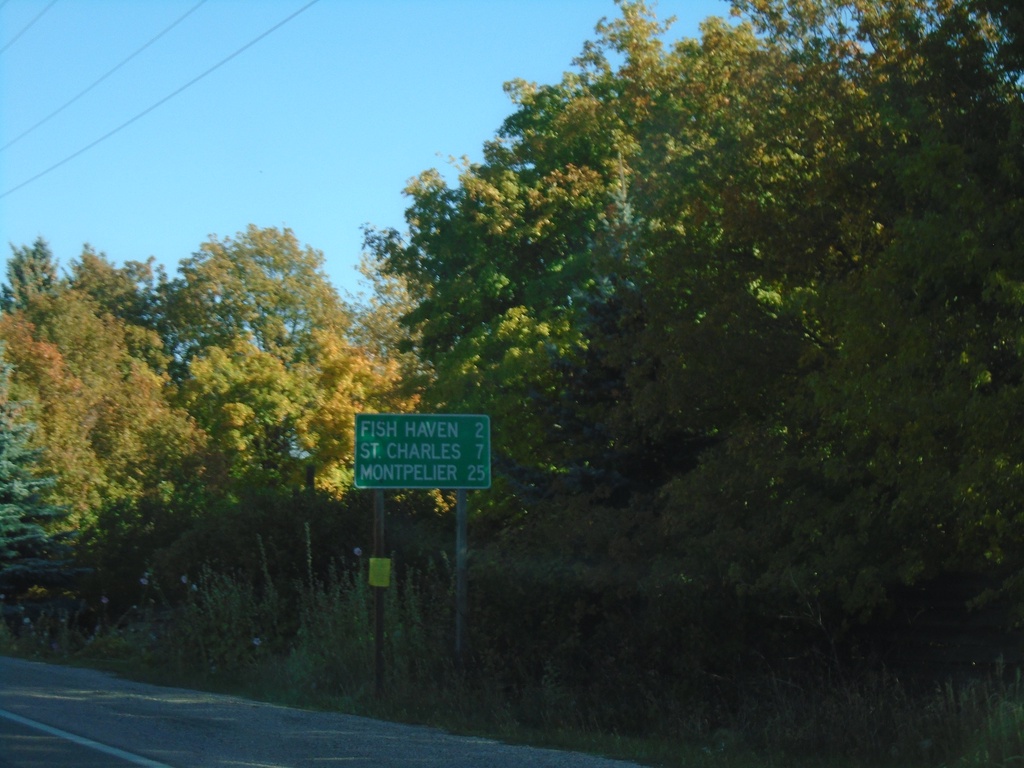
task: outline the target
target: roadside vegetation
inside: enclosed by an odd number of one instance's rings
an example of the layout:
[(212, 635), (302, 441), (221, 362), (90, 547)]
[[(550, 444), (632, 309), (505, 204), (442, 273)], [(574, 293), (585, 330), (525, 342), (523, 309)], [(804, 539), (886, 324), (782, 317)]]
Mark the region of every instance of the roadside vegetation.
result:
[(731, 711), (710, 711), (710, 701), (691, 695), (675, 699), (672, 682), (650, 683), (644, 712), (631, 713), (631, 722), (646, 721), (631, 731), (617, 729), (617, 702), (588, 700), (586, 692), (569, 689), (552, 674), (513, 691), (494, 670), (457, 670), (451, 648), (454, 595), (452, 575), (444, 563), (429, 571), (408, 570), (399, 582), (385, 592), (385, 694), (375, 695), (373, 597), (360, 556), (353, 555), (332, 564), (321, 579), (307, 559), (305, 578), (289, 583), (207, 571), (162, 583), (150, 573), (139, 578), (136, 603), (122, 613), (100, 612), (25, 615), (13, 626), (0, 625), (0, 653), (48, 662), (91, 666), (152, 683), (231, 693), (277, 703), (429, 725), (521, 743), (590, 752), (651, 765), (684, 768), (944, 766), (950, 768), (1014, 766), (1024, 754), (1024, 688), (1019, 673), (1000, 668), (990, 675), (913, 687), (886, 673), (860, 671), (849, 677), (836, 668), (836, 678), (776, 679), (766, 673), (738, 691)]
[[(734, 0), (732, 19), (707, 19), (698, 39), (678, 39), (644, 2), (620, 0), (558, 84), (508, 83), (511, 111), (478, 162), (423, 171), (410, 182), (404, 228), (367, 228), (364, 243), (368, 295), (342, 299), (324, 276), (324, 255), (288, 230), (255, 226), (202, 243), (169, 274), (151, 260), (116, 265), (88, 245), (63, 268), (44, 240), (13, 246), (0, 296), (0, 645), (5, 653), (106, 667), (167, 682), (225, 688), (284, 701), (587, 749), (673, 766), (1015, 766), (1024, 761), (1024, 633), (1024, 22), (1015, 0)], [(373, 412), (489, 414), (493, 487), (470, 494), (470, 620), (466, 664), (453, 660), (454, 491), (388, 492), (386, 550), (393, 553), (395, 582), (386, 592), (386, 695), (377, 698), (367, 563), (373, 516), (371, 495), (353, 488), (354, 415)]]

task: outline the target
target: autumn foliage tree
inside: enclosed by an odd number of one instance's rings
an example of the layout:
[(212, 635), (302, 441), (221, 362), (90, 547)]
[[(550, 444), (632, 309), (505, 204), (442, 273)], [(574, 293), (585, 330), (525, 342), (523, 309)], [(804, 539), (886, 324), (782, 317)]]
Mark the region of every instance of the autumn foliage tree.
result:
[(85, 522), (105, 503), (119, 499), (134, 498), (192, 475), (190, 464), (204, 442), (189, 416), (166, 401), (165, 378), (149, 364), (160, 339), (104, 310), (103, 306), (73, 280), (54, 281), (47, 292), (36, 291), (0, 317), (0, 335), (6, 342), (7, 358), (13, 367), (11, 390), (29, 403), (27, 415), (39, 425), (33, 440), (44, 450), (41, 465), (60, 480), (52, 491), (54, 501), (70, 508), (72, 521)]
[[(1024, 582), (1022, 290), (1024, 71), (1020, 12), (1006, 0), (735, 0), (733, 19), (707, 19), (695, 39), (671, 40), (671, 26), (642, 1), (622, 0), (557, 84), (508, 83), (512, 110), (476, 162), (422, 172), (409, 183), (405, 227), (366, 230), (366, 268), (376, 291), (363, 304), (345, 304), (325, 279), (322, 254), (286, 230), (255, 227), (201, 244), (170, 278), (148, 261), (115, 266), (87, 247), (62, 279), (44, 242), (14, 250), (0, 323), (17, 397), (29, 401), (44, 470), (59, 479), (50, 494), (113, 550), (135, 550), (134, 568), (157, 549), (174, 565), (211, 559), (236, 568), (260, 538), (281, 568), (303, 522), (350, 525), (361, 497), (351, 493), (352, 417), (358, 410), (482, 412), (492, 417), (496, 485), (473, 499), (474, 650), (478, 667), (517, 691), (556, 679), (596, 721), (614, 701), (616, 725), (641, 729), (657, 704), (697, 697), (770, 666), (774, 675), (862, 658), (858, 642), (899, 610), (907, 591), (970, 575), (972, 607), (1000, 599), (1019, 610)], [(406, 495), (399, 502), (428, 543), (446, 536), (448, 497)], [(316, 491), (302, 493), (312, 467)]]
[(228, 477), (237, 482), (254, 482), (258, 485), (303, 485), (308, 467), (314, 468), (317, 486), (339, 495), (350, 483), (353, 443), (351, 423), (354, 412), (370, 406), (396, 373), (373, 365), (369, 348), (357, 346), (352, 333), (352, 313), (325, 278), (322, 253), (299, 243), (291, 231), (250, 227), (233, 238), (209, 241), (179, 267), (179, 276), (160, 285), (161, 331), (172, 358), (170, 369), (179, 390), (179, 400), (213, 439)]
[(66, 534), (57, 529), (57, 525), (66, 514), (65, 510), (47, 501), (45, 490), (54, 483), (54, 478), (40, 473), (38, 462), (41, 452), (28, 444), (33, 426), (19, 412), (23, 406), (11, 399), (9, 386), (10, 366), (3, 358), (0, 344), (0, 588), (6, 597), (17, 599), (36, 589), (36, 594), (46, 595), (46, 590), (72, 588), (77, 570), (71, 561), (71, 550)]
[(571, 72), (558, 85), (511, 84), (514, 110), (478, 163), (460, 168), (457, 186), (428, 171), (409, 186), (408, 233), (370, 238), (386, 270), (409, 280), (418, 304), (405, 318), (438, 378), (429, 395), (439, 407), (491, 412), (508, 484), (489, 499), (497, 569), (547, 590), (546, 644), (569, 665), (595, 637), (614, 666), (663, 652), (668, 634), (688, 637), (696, 657), (727, 665), (766, 638), (841, 637), (850, 626), (887, 614), (901, 589), (949, 573), (972, 573), (1010, 589), (1019, 579), (1019, 531), (1018, 392), (1020, 181), (1022, 106), (1018, 16), (999, 2), (734, 2), (738, 21), (706, 20), (699, 38), (664, 46), (666, 29), (642, 2), (619, 2), (620, 18), (602, 23)]

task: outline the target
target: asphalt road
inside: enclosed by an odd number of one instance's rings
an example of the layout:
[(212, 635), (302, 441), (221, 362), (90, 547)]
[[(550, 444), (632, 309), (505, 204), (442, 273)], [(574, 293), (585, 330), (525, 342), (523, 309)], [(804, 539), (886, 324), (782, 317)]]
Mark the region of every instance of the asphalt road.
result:
[(142, 765), (151, 768), (163, 768), (161, 764), (107, 746), (0, 710), (0, 768), (51, 768), (55, 766), (74, 766), (78, 768), (137, 768)]
[(389, 768), (520, 768), (628, 768), (634, 764), (574, 753), (507, 745), (487, 739), (451, 735), (435, 729), (390, 723), (347, 715), (299, 710), (219, 695), (125, 681), (99, 671), (58, 666), (0, 657), (0, 768), (71, 768), (137, 766), (184, 768), (315, 768), (338, 765)]

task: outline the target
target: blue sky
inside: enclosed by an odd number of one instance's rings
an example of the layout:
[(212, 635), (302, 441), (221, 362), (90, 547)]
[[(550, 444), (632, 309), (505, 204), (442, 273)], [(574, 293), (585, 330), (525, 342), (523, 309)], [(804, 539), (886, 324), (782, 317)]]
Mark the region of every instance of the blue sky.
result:
[[(618, 15), (613, 0), (320, 0), (201, 79), (186, 85), (308, 4), (309, 0), (205, 0), (135, 0), (0, 0), (0, 147), (0, 236), (5, 264), (11, 248), (45, 237), (62, 267), (78, 256), (86, 242), (116, 263), (153, 256), (170, 272), (212, 235), (230, 238), (249, 224), (291, 228), (301, 242), (323, 251), (330, 280), (341, 293), (358, 291), (362, 224), (403, 229), (406, 181), (427, 168), (447, 169), (449, 156), (479, 160), (482, 146), (512, 111), (502, 83), (517, 78), (552, 84), (567, 70), (600, 19)], [(677, 16), (672, 38), (697, 36), (699, 22), (710, 15), (728, 16), (729, 4), (723, 0), (661, 0), (654, 6), (659, 17)], [(177, 25), (60, 112), (33, 128), (187, 13)], [(28, 184), (23, 183), (84, 149), (134, 118), (132, 123)]]

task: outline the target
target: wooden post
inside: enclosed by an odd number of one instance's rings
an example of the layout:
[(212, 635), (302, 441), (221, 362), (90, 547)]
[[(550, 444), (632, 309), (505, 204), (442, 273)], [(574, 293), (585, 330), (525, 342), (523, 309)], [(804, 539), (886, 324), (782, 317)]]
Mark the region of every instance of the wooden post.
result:
[(467, 489), (457, 489), (456, 521), (457, 525), (456, 538), (456, 627), (455, 650), (457, 667), (463, 670), (465, 661), (466, 641), (466, 626), (468, 610), (468, 579), (467, 556), (468, 547), (467, 540), (468, 517), (467, 504)]
[[(375, 633), (375, 690), (377, 697), (382, 697), (384, 692), (384, 618), (385, 596), (383, 587), (373, 587), (374, 593)], [(385, 520), (384, 491), (379, 489), (374, 491), (374, 524), (373, 551), (374, 557), (382, 558), (386, 557), (384, 527)]]

